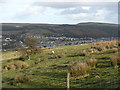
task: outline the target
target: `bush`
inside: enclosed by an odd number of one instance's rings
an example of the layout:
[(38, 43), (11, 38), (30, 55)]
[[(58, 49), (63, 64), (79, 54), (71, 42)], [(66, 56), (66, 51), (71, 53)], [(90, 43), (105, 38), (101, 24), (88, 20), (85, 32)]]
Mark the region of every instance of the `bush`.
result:
[(19, 75), (15, 77), (15, 81), (13, 82), (18, 83), (24, 83), (29, 81), (29, 80), (28, 76), (24, 75)]
[(95, 59), (89, 59), (87, 62), (88, 66), (91, 68), (96, 68), (98, 61)]
[(88, 73), (89, 68), (87, 64), (86, 63), (78, 62), (76, 63), (75, 63), (70, 67), (70, 71), (71, 71), (73, 77), (81, 76), (85, 76), (89, 74)]

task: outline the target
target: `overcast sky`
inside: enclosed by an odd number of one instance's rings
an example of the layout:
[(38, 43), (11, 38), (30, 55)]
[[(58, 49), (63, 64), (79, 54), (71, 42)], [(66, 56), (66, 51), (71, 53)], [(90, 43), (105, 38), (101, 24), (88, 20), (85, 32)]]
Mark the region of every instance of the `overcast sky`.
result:
[(0, 0), (0, 22), (3, 23), (24, 23), (42, 23), (59, 24), (74, 24), (84, 22), (95, 22), (112, 23), (118, 23), (118, 0), (99, 0), (101, 1), (95, 0), (84, 0), (84, 2), (81, 0), (56, 0), (59, 2), (57, 2), (54, 0), (47, 0), (43, 2), (42, 0)]

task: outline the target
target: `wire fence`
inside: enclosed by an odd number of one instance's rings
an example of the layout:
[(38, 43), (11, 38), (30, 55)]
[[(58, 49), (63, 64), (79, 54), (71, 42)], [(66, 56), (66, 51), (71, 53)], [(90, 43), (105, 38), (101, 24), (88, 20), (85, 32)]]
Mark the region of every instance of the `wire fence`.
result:
[[(120, 85), (120, 76), (119, 78), (120, 74), (119, 69), (117, 73), (119, 74), (117, 76), (111, 76), (113, 75), (109, 76), (110, 77), (96, 79), (96, 78), (91, 79), (91, 81), (89, 81), (89, 78), (83, 78), (79, 79), (81, 78), (75, 79), (69, 74), (67, 74), (67, 82), (66, 87), (69, 88), (118, 88)], [(112, 78), (114, 77), (114, 79)], [(69, 77), (69, 81), (68, 79)], [(69, 86), (68, 84), (69, 82)], [(71, 76), (68, 76), (69, 75)]]

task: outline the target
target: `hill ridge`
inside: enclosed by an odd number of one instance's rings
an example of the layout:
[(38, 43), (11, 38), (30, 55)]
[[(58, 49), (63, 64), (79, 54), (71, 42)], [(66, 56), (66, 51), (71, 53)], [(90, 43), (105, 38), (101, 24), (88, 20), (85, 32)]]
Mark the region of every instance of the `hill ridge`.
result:
[[(22, 32), (27, 31), (25, 32), (33, 35), (40, 34), (44, 36), (60, 36), (62, 35), (68, 37), (76, 37), (74, 38), (87, 37), (97, 38), (102, 37), (117, 37), (118, 31), (118, 24), (102, 23), (96, 22), (98, 23), (94, 22), (88, 22), (86, 23), (70, 24), (42, 24), (36, 23), (38, 24), (28, 23), (4, 23), (2, 24), (2, 28), (3, 34), (6, 34), (6, 32), (14, 32), (12, 31), (17, 32)], [(14, 33), (13, 33), (13, 34), (17, 35)]]

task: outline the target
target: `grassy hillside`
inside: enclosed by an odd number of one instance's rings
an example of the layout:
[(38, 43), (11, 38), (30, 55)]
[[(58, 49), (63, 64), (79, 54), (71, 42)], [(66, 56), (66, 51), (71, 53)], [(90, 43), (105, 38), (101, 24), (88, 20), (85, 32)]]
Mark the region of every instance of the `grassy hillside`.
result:
[[(11, 69), (2, 73), (3, 77), (2, 76), (3, 88), (45, 88), (66, 88), (66, 83), (67, 71), (69, 66), (76, 62), (84, 62), (91, 58), (95, 58), (98, 60), (98, 64), (96, 68), (93, 68), (89, 70), (89, 76), (82, 78), (83, 77), (78, 77), (76, 78), (71, 76), (70, 81), (70, 87), (73, 88), (117, 88), (119, 84), (119, 81), (118, 81), (120, 78), (118, 74), (118, 72), (119, 68), (115, 68), (112, 66), (111, 65), (110, 60), (110, 56), (114, 56), (117, 55), (117, 52), (114, 52), (113, 49), (106, 49), (102, 51), (90, 53), (90, 55), (84, 56), (79, 56), (78, 54), (82, 51), (91, 48), (91, 44), (86, 44), (82, 45), (66, 46), (64, 46), (53, 48), (44, 49), (42, 53), (35, 55), (30, 59), (32, 60), (27, 60), (21, 61), (27, 63), (29, 66), (27, 68), (19, 69)], [(17, 77), (24, 74), (28, 76), (26, 77), (30, 79), (29, 80), (28, 82), (21, 83), (15, 82)], [(12, 59), (8, 60), (3, 60), (3, 69), (8, 63), (12, 62), (19, 61), (21, 60), (15, 59)], [(55, 54), (50, 53), (53, 49), (55, 52)], [(24, 75), (22, 78), (27, 81), (27, 80)], [(56, 55), (60, 57), (56, 58)]]
[(72, 25), (70, 24), (36, 24), (20, 23), (4, 23), (2, 24), (3, 34), (5, 35), (12, 34), (16, 34), (14, 35), (19, 34), (28, 33), (33, 35), (38, 34), (40, 34), (46, 36), (59, 36), (63, 35), (69, 37), (74, 37), (78, 38), (83, 37), (91, 37), (96, 38), (105, 37), (109, 37), (113, 36), (114, 37), (118, 35), (118, 28), (117, 24), (113, 24), (101, 23), (94, 23), (90, 22), (88, 23), (81, 23)]
[(7, 60), (16, 58), (20, 57), (21, 54), (18, 52), (14, 51), (10, 51), (8, 52), (2, 52), (2, 60)]

